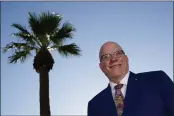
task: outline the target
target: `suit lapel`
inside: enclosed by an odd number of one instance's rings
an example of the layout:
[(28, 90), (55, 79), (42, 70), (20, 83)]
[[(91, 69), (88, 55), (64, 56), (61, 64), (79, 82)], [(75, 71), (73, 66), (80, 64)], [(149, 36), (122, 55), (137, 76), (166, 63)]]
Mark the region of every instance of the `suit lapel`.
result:
[(137, 99), (136, 95), (138, 94), (137, 88), (138, 90), (138, 83), (137, 85), (138, 80), (135, 74), (131, 72), (130, 73), (127, 86), (126, 95), (124, 101), (124, 107), (123, 116), (134, 115), (131, 113), (133, 113), (135, 108), (135, 104), (134, 104), (136, 99)]
[(108, 85), (108, 88), (107, 86), (105, 93), (106, 91), (105, 97), (104, 95), (104, 100), (103, 100), (105, 105), (104, 106), (102, 110), (106, 112), (105, 113), (109, 116), (117, 116), (117, 113), (115, 103), (112, 96), (110, 85)]
[[(128, 116), (133, 115), (134, 109), (137, 110), (134, 108), (136, 108), (134, 104), (135, 100), (137, 100), (136, 94), (137, 96), (138, 92), (138, 83), (137, 85), (138, 79), (134, 73), (130, 72), (130, 73), (127, 86), (126, 95), (124, 101), (124, 105), (123, 116)], [(107, 114), (105, 115), (112, 116), (118, 116), (117, 113), (115, 103), (112, 96), (110, 85), (108, 83), (108, 87), (105, 89), (105, 93), (103, 97), (103, 104), (105, 105), (101, 105), (101, 109), (104, 113), (105, 111), (104, 115)]]

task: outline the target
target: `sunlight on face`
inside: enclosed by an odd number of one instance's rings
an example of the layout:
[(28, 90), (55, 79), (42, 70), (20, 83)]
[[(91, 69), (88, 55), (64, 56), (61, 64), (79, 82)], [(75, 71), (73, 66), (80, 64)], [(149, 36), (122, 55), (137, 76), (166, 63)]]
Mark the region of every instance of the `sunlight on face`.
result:
[(102, 48), (101, 46), (99, 57), (100, 57), (100, 67), (103, 72), (109, 79), (111, 81), (115, 80), (115, 79), (123, 77), (128, 71), (128, 58), (124, 53), (124, 52), (121, 47), (117, 44), (113, 42), (108, 42), (104, 44), (103, 44)]

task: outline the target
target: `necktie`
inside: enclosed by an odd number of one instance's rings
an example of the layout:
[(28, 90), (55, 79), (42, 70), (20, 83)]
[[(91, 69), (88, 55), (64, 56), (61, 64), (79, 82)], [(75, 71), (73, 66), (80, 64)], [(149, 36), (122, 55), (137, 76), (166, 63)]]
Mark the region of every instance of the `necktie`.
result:
[(122, 86), (123, 88), (123, 84), (119, 84), (115, 86), (115, 92), (116, 90), (115, 95), (115, 101), (117, 110), (118, 116), (122, 116), (124, 104), (123, 101), (124, 98), (122, 93), (121, 90)]

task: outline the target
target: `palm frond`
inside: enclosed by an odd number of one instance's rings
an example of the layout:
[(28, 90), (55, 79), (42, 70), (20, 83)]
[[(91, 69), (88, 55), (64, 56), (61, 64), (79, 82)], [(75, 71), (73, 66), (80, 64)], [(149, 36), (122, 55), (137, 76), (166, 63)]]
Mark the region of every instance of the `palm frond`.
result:
[(72, 39), (73, 38), (73, 34), (72, 34), (76, 29), (73, 27), (74, 26), (67, 22), (65, 23), (64, 23), (61, 29), (60, 28), (58, 32), (57, 32), (52, 36), (50, 38), (51, 41), (56, 44), (61, 44), (65, 42), (66, 42), (67, 39)]
[(17, 32), (19, 33), (13, 33), (12, 35), (16, 37), (21, 39), (21, 41), (25, 41), (25, 42), (29, 43), (34, 46), (37, 44), (34, 40), (34, 36), (30, 34), (28, 34), (21, 32)]
[[(80, 48), (74, 43), (70, 43), (72, 44), (62, 45), (64, 46), (58, 46), (57, 51), (58, 49), (58, 51), (61, 55), (66, 57), (71, 55), (76, 56), (80, 56), (80, 52), (81, 52)], [(54, 47), (56, 47), (55, 45)], [(52, 48), (53, 48), (53, 47), (52, 46)]]
[(41, 44), (43, 46), (47, 46), (51, 43), (49, 39), (47, 38), (48, 34), (49, 36), (54, 34), (54, 33), (58, 31), (58, 28), (60, 23), (62, 19), (60, 16), (52, 14), (49, 12), (43, 12), (39, 15), (34, 14), (36, 13), (30, 13), (29, 11), (29, 23), (32, 31), (37, 38)]
[(18, 63), (16, 62), (20, 60), (22, 64), (25, 60), (26, 60), (27, 56), (31, 55), (29, 51), (20, 51), (16, 52), (11, 56), (8, 57), (9, 61), (9, 63)]
[(19, 24), (13, 23), (11, 26), (17, 29), (21, 32), (25, 34), (30, 34), (25, 27)]
[(29, 45), (31, 44), (21, 43), (12, 42), (8, 44), (3, 48), (3, 51), (4, 53), (8, 51), (10, 49), (14, 49), (18, 51), (22, 51), (22, 50), (26, 51), (30, 51), (35, 49), (35, 50), (39, 49), (34, 46)]
[[(19, 30), (19, 32), (15, 33), (12, 34), (12, 35), (17, 37), (23, 40), (28, 42), (33, 45), (36, 43), (40, 46), (41, 46), (37, 40), (26, 28), (27, 27), (25, 27), (20, 24), (13, 23), (11, 26)], [(34, 40), (36, 41), (33, 41)]]
[(49, 35), (53, 34), (56, 30), (58, 30), (59, 25), (62, 19), (61, 17), (50, 13), (51, 12), (43, 12), (38, 16), (34, 13), (29, 13), (29, 23), (34, 34), (38, 36), (43, 35), (49, 34)]
[(40, 50), (44, 47), (49, 50), (52, 49), (56, 49), (63, 56), (71, 56), (69, 55), (79, 56), (81, 51), (79, 47), (74, 43), (70, 44), (65, 44), (66, 41), (73, 38), (73, 34), (72, 34), (75, 30), (75, 28), (70, 23), (66, 22), (60, 27), (60, 24), (63, 18), (59, 15), (52, 14), (49, 12), (43, 12), (39, 15), (35, 15), (37, 14), (29, 12), (29, 16), (28, 21), (30, 29), (30, 31), (28, 31), (24, 26), (15, 23), (11, 25), (13, 27), (19, 30), (15, 33), (12, 34), (20, 40), (16, 42), (12, 42), (8, 44), (3, 48), (3, 52), (8, 52), (6, 51), (10, 50), (14, 51), (13, 55), (9, 57), (8, 58), (11, 64), (12, 63), (17, 63), (18, 59), (22, 62), (24, 62), (27, 57), (28, 56), (32, 54), (30, 53), (34, 50), (38, 55)]
[(40, 25), (42, 28), (43, 33), (45, 33), (49, 35), (50, 35), (57, 31), (62, 19), (60, 15), (56, 15), (52, 14), (49, 12), (44, 12), (39, 16), (40, 24)]
[(38, 25), (40, 24), (38, 16), (37, 17), (36, 13), (33, 13), (29, 12), (29, 18), (28, 22), (32, 31), (35, 35), (35, 36), (39, 34), (40, 32), (41, 27)]

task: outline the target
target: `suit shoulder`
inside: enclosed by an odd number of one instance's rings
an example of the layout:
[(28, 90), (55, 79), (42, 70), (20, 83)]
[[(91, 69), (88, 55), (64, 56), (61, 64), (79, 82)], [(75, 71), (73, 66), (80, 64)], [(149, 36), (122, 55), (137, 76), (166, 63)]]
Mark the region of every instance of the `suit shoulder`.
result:
[(162, 74), (163, 73), (164, 75), (165, 72), (161, 70), (156, 70), (158, 71), (150, 71), (146, 72), (136, 73), (138, 75), (145, 75), (158, 74)]
[(108, 88), (108, 87), (104, 89), (92, 98), (89, 102), (89, 103), (93, 102), (97, 102), (98, 101), (104, 96), (105, 96), (106, 92)]
[(158, 70), (156, 71), (151, 71), (138, 73), (136, 74), (139, 79), (150, 81), (154, 82), (155, 81), (156, 83), (157, 79), (159, 82), (162, 78), (162, 80), (166, 78), (166, 77), (169, 78), (167, 74), (163, 71), (162, 70)]
[(148, 78), (148, 77), (152, 79), (151, 77), (155, 77), (153, 78), (157, 77), (160, 77), (166, 75), (166, 73), (165, 72), (161, 70), (156, 70), (158, 71), (150, 71), (146, 72), (136, 73), (136, 74), (140, 79), (141, 77), (144, 78), (142, 77)]

